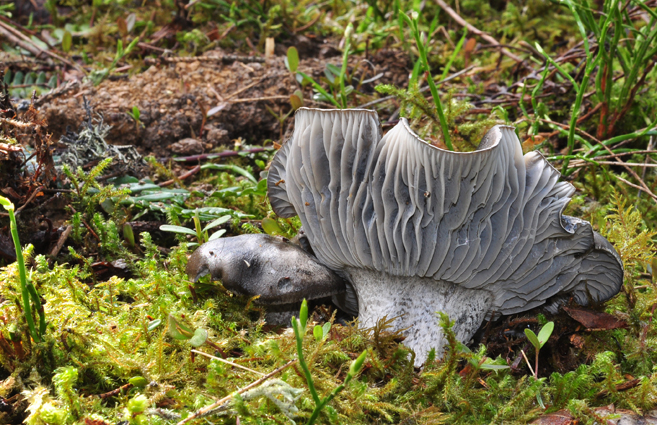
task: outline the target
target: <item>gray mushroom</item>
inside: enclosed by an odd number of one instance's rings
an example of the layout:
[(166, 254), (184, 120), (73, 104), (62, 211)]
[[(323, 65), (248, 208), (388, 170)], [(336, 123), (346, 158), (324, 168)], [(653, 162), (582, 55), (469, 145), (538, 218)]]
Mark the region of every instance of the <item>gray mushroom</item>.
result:
[[(382, 317), (395, 318), (394, 329), (407, 329), (405, 344), (416, 351), (416, 364), (422, 364), (431, 347), (441, 353), (445, 342), (435, 312), (444, 311), (455, 323), (454, 330), (461, 341), (467, 342), (488, 315), (516, 313), (571, 298), (583, 305), (605, 301), (617, 293), (623, 282), (622, 262), (611, 244), (582, 220), (561, 215), (575, 189), (568, 182), (558, 182), (560, 175), (537, 151), (522, 156), (520, 143), (512, 127), (496, 126), (488, 132), (475, 152), (463, 153), (441, 150), (420, 139), (403, 119), (383, 137), (376, 112), (365, 110), (317, 110), (302, 108), (296, 112), (294, 136), (275, 155), (268, 177), (269, 198), (274, 211), (281, 217), (299, 216), (318, 261), (348, 278), (356, 295), (360, 326), (371, 327)], [(347, 308), (356, 309), (355, 302), (343, 299)]]
[(255, 302), (265, 305), (282, 306), (274, 311), (281, 314), (268, 314), (267, 319), (275, 324), (290, 324), (288, 317), (299, 310), (295, 303), (300, 303), (304, 298), (309, 300), (328, 297), (345, 291), (345, 281), (318, 261), (315, 257), (293, 244), (268, 235), (258, 234), (250, 234), (226, 238), (216, 239), (201, 246), (190, 257), (187, 266), (187, 274), (195, 281), (207, 274), (211, 274), (213, 279), (220, 280), (225, 288), (237, 294), (251, 296), (260, 296)]

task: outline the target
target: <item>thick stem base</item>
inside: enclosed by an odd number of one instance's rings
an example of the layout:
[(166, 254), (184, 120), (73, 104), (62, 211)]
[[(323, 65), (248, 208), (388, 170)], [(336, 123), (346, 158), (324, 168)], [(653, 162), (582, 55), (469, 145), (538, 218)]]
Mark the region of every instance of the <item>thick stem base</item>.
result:
[(424, 363), (430, 350), (435, 347), (437, 357), (442, 358), (446, 342), (442, 330), (439, 325), (438, 310), (446, 313), (455, 323), (453, 330), (460, 341), (467, 343), (479, 327), (489, 309), (491, 294), (485, 291), (466, 289), (454, 284), (434, 280), (429, 278), (401, 276), (395, 276), (372, 270), (350, 268), (345, 270), (349, 277), (358, 295), (359, 311), (359, 323), (362, 328), (373, 327), (383, 317), (397, 317), (393, 323), (393, 330), (408, 328), (403, 332), (406, 338), (404, 344), (416, 352), (415, 365), (419, 366)]

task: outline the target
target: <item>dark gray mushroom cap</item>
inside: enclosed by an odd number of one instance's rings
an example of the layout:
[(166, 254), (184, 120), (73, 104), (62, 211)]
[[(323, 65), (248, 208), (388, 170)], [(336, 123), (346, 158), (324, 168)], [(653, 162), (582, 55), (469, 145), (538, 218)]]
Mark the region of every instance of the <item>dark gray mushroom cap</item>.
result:
[(260, 295), (257, 302), (261, 304), (274, 305), (289, 304), (301, 301), (305, 298), (309, 300), (331, 296), (345, 291), (344, 281), (314, 257), (295, 245), (272, 236), (260, 234), (251, 234), (227, 238), (217, 239), (202, 245), (191, 256), (187, 265), (187, 273), (194, 282), (208, 273), (216, 280), (220, 280), (225, 288), (237, 294), (251, 296)]
[(296, 112), (294, 136), (278, 152), (272, 163), (268, 178), (269, 198), (275, 212), (282, 217), (299, 216), (311, 245), (320, 262), (335, 270), (364, 269), (400, 276), (422, 277), (491, 293), (489, 311), (505, 314), (520, 312), (543, 304), (555, 296), (571, 295), (581, 304), (604, 301), (618, 292), (623, 280), (622, 264), (611, 244), (592, 230), (588, 222), (561, 214), (575, 189), (570, 183), (558, 181), (560, 174), (537, 151), (523, 155), (519, 141), (512, 127), (498, 125), (488, 132), (475, 152), (463, 153), (442, 150), (420, 139), (409, 127), (405, 118), (382, 138), (377, 113), (366, 110), (317, 110), (302, 108)]

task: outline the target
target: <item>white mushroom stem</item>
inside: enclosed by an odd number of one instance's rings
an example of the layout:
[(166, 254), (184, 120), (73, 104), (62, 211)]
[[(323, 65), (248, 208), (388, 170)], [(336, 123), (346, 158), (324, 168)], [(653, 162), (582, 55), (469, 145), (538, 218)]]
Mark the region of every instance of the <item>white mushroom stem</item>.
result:
[(374, 327), (383, 317), (394, 318), (392, 329), (405, 329), (402, 334), (406, 337), (404, 344), (416, 352), (415, 365), (420, 366), (424, 363), (430, 350), (435, 348), (437, 357), (441, 358), (446, 347), (446, 340), (439, 324), (439, 311), (448, 315), (450, 319), (455, 322), (453, 329), (459, 341), (467, 343), (480, 326), (489, 310), (492, 298), (489, 291), (468, 289), (461, 286), (428, 278), (403, 276), (393, 276), (382, 272), (356, 268), (349, 268), (344, 271), (349, 277), (357, 293), (359, 306), (359, 327), (364, 328)]

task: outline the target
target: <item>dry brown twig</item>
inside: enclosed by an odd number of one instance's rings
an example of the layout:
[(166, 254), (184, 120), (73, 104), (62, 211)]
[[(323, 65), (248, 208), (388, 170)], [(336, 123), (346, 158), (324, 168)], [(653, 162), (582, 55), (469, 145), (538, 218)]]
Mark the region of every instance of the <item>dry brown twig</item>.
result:
[(241, 394), (257, 386), (296, 363), (296, 359), (289, 362), (270, 373), (255, 381), (240, 390), (236, 391), (212, 404), (208, 406), (198, 410), (178, 423), (177, 425), (182, 425), (209, 412), (230, 400), (234, 395)]
[(436, 0), (436, 3), (444, 10), (460, 25), (467, 28), (468, 31), (480, 37), (488, 42), (492, 45), (500, 47), (500, 52), (506, 56), (519, 63), (523, 63), (523, 59), (512, 53), (504, 47), (493, 37), (470, 24), (448, 5), (442, 0)]

